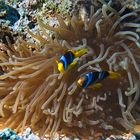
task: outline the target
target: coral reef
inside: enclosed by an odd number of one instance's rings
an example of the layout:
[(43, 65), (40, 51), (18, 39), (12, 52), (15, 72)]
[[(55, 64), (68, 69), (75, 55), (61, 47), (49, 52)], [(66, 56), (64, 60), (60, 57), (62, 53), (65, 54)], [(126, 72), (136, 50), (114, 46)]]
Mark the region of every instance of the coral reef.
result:
[(17, 10), (14, 8), (6, 4), (4, 3), (6, 2), (0, 1), (0, 22), (2, 23), (7, 22), (7, 24), (12, 25), (14, 25), (15, 22), (19, 20), (20, 16)]
[(25, 0), (26, 6), (29, 7), (33, 7), (37, 5), (39, 3), (43, 1), (41, 0)]
[[(47, 24), (44, 24), (38, 16), (38, 23), (40, 27), (40, 32), (34, 33), (28, 30), (28, 32), (36, 41), (36, 43), (31, 43), (19, 38), (15, 44), (9, 44), (5, 45), (1, 44), (0, 57), (1, 74), (0, 77), (0, 128), (10, 127), (18, 131), (23, 131), (25, 126), (29, 126), (41, 135), (50, 134), (51, 138), (57, 132), (68, 134), (74, 134), (82, 138), (83, 137), (95, 138), (97, 133), (103, 133), (104, 135), (119, 134), (129, 131), (134, 131), (137, 121), (140, 117), (139, 103), (138, 103), (140, 92), (140, 59), (139, 26), (139, 9), (134, 10), (127, 7), (127, 2), (122, 2), (114, 3), (110, 1), (107, 3), (103, 0), (99, 0), (93, 2), (90, 8), (90, 16), (86, 15), (85, 9), (81, 9), (79, 17), (78, 13), (69, 18), (68, 16), (66, 24), (60, 16), (57, 16), (59, 26), (53, 27)], [(83, 90), (83, 88), (78, 86), (77, 81), (81, 74), (91, 71), (102, 71), (100, 70), (115, 71), (121, 74), (121, 77), (115, 80), (107, 79), (102, 82), (102, 87), (98, 89), (89, 89)], [(85, 47), (89, 49), (88, 53), (79, 58), (75, 67), (71, 68), (63, 74), (59, 73), (56, 62), (60, 56), (69, 50), (74, 50)], [(47, 31), (47, 29), (55, 33), (50, 37)]]
[(65, 15), (69, 14), (69, 13), (72, 9), (73, 4), (71, 0), (52, 0), (54, 1), (50, 0), (45, 0), (45, 4), (44, 2), (43, 7), (44, 11), (41, 13), (45, 12), (44, 13), (48, 11), (49, 11), (49, 14), (51, 11), (52, 14), (57, 13), (62, 13), (60, 14)]

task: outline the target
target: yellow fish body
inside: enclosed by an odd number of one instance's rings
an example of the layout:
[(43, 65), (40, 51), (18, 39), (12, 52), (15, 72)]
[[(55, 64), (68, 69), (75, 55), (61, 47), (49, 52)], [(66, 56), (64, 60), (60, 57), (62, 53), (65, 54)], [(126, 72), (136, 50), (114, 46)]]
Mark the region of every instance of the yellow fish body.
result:
[(99, 72), (90, 72), (83, 75), (79, 78), (77, 82), (78, 84), (79, 85), (84, 88), (88, 88), (89, 87), (93, 84), (96, 86), (94, 87), (98, 87), (98, 88), (102, 86), (102, 84), (100, 82), (106, 78), (107, 78), (107, 77), (111, 79), (115, 79), (121, 76), (120, 75), (120, 74), (116, 72), (108, 71), (103, 71)]
[(70, 50), (63, 55), (59, 58), (59, 61), (56, 61), (57, 63), (58, 70), (62, 73), (63, 73), (67, 70), (74, 66), (77, 62), (75, 61), (74, 60), (79, 57), (86, 53), (87, 53), (88, 50), (85, 48), (81, 48), (83, 49), (74, 50)]

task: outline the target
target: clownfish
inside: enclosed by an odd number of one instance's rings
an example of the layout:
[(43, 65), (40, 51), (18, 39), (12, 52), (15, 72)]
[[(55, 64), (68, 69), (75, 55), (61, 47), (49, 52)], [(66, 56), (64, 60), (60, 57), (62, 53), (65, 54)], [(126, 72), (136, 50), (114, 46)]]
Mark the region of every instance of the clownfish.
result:
[(63, 73), (67, 70), (74, 66), (77, 62), (78, 61), (74, 61), (75, 59), (81, 56), (86, 53), (87, 53), (88, 50), (86, 48), (82, 48), (82, 49), (75, 50), (71, 50), (67, 51), (64, 55), (60, 56), (59, 61), (56, 61), (57, 63), (58, 70), (62, 73)]
[(95, 84), (95, 87), (100, 88), (102, 85), (100, 82), (106, 78), (107, 78), (107, 77), (111, 79), (115, 79), (121, 76), (119, 73), (110, 71), (103, 71), (99, 72), (95, 71), (97, 72), (90, 72), (83, 75), (81, 75), (81, 76), (78, 80), (77, 82), (78, 84), (79, 85), (85, 89), (89, 87), (93, 84)]

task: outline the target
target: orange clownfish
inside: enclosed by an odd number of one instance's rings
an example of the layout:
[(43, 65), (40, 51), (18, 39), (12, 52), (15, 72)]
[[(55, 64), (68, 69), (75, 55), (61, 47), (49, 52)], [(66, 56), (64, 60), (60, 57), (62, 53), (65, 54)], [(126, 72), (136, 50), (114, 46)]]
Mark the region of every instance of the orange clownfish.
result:
[(81, 48), (83, 49), (74, 50), (70, 50), (68, 51), (58, 59), (60, 60), (55, 62), (57, 62), (58, 70), (62, 73), (63, 73), (67, 70), (69, 69), (77, 63), (78, 62), (74, 61), (75, 59), (81, 56), (86, 53), (87, 53), (88, 50), (85, 48)]
[(93, 85), (91, 84), (94, 84), (96, 88), (97, 86), (98, 88), (102, 86), (100, 82), (106, 78), (109, 77), (111, 79), (115, 79), (121, 76), (120, 75), (120, 74), (116, 72), (108, 71), (103, 71), (99, 72), (95, 71), (97, 72), (91, 72), (84, 74), (79, 78), (77, 82), (78, 84), (79, 85), (84, 88), (86, 89), (87, 88)]

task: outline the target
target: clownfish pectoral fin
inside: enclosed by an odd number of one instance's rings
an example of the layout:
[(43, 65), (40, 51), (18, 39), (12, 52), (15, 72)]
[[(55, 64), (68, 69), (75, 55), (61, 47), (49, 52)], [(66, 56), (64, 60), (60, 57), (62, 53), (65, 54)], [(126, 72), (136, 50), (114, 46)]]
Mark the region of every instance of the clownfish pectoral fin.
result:
[(56, 59), (56, 63), (58, 64), (59, 63)]
[(95, 90), (95, 86), (91, 85), (93, 86), (88, 86), (87, 89)]
[(102, 84), (100, 83), (96, 83), (94, 86), (94, 87), (99, 88), (103, 87), (102, 86)]
[(79, 57), (83, 55), (88, 52), (88, 49), (87, 48), (84, 48), (80, 49), (75, 51), (77, 52), (74, 52), (75, 57)]
[(102, 87), (102, 84), (101, 83), (97, 83), (93, 85), (90, 85), (88, 88), (93, 90), (97, 88), (98, 88), (98, 89)]
[(116, 72), (109, 71), (109, 78), (111, 79), (115, 79), (121, 77), (121, 74)]

